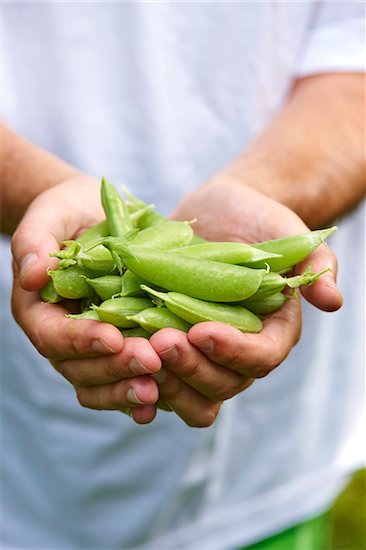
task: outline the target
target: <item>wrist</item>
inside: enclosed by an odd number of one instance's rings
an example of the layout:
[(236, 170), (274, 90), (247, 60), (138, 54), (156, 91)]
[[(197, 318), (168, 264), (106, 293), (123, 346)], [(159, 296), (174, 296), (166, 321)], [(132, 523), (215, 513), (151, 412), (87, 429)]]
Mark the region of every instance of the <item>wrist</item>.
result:
[(35, 145), (1, 124), (1, 142), (0, 167), (1, 174), (0, 185), (2, 199), (1, 226), (1, 231), (8, 234), (12, 234), (28, 207), (34, 199), (46, 190), (68, 179), (80, 175), (77, 170), (59, 158)]

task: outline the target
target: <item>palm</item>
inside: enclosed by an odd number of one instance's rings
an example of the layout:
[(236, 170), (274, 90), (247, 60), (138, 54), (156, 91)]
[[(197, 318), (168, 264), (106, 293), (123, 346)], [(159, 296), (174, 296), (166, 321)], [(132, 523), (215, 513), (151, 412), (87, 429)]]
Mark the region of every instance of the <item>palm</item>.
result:
[(285, 206), (242, 184), (228, 182), (227, 184), (218, 186), (204, 186), (194, 191), (183, 200), (173, 213), (174, 219), (197, 219), (193, 226), (196, 234), (213, 241), (242, 241), (250, 243), (268, 240), (291, 234), (305, 232), (307, 228), (300, 218)]

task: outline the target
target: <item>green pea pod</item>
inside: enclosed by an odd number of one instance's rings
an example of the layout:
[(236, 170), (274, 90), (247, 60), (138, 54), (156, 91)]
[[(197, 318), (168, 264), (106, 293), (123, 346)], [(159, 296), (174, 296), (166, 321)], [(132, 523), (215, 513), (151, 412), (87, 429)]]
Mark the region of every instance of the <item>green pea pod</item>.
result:
[(91, 296), (94, 294), (94, 290), (89, 285), (86, 281), (87, 272), (86, 272), (77, 266), (72, 266), (68, 268), (60, 270), (48, 270), (47, 274), (52, 278), (56, 292), (64, 298), (73, 299), (78, 299)]
[(168, 221), (168, 218), (155, 211), (150, 211), (140, 216), (136, 223), (136, 227), (142, 230), (159, 224)]
[(241, 305), (253, 313), (260, 316), (268, 314), (278, 310), (283, 306), (286, 301), (287, 301), (288, 297), (281, 292), (277, 292), (273, 294), (260, 299), (256, 300), (252, 298), (241, 302), (240, 306)]
[(107, 300), (98, 306), (92, 306), (92, 309), (96, 311), (101, 321), (106, 322), (118, 327), (125, 328), (130, 328), (138, 326), (136, 322), (129, 320), (128, 317), (133, 315), (144, 309), (151, 307), (151, 300), (142, 298), (128, 297), (119, 297)]
[(89, 309), (79, 314), (66, 314), (66, 317), (77, 320), (83, 319), (100, 321), (99, 317), (96, 311), (92, 310)]
[[(177, 254), (202, 259), (233, 264), (243, 264), (250, 265), (259, 260), (266, 260), (273, 257), (279, 257), (279, 255), (268, 252), (262, 251), (248, 244), (237, 242), (205, 242), (199, 244), (187, 246), (171, 250)], [(135, 244), (133, 240), (131, 244)]]
[(136, 236), (131, 239), (130, 243), (134, 246), (155, 247), (153, 248), (164, 249), (174, 248), (187, 245), (192, 240), (193, 232), (191, 225), (187, 222), (171, 221), (167, 221), (140, 231)]
[(270, 258), (264, 262), (260, 261), (253, 265), (262, 269), (267, 264), (272, 271), (282, 271), (294, 266), (306, 258), (324, 241), (338, 229), (335, 226), (327, 229), (312, 231), (304, 234), (296, 235), (259, 243), (251, 245), (263, 251), (280, 254), (281, 258)]
[(124, 338), (133, 337), (142, 337), (148, 339), (150, 338), (151, 334), (140, 326), (139, 326), (135, 328), (125, 329), (119, 329), (122, 334)]
[[(162, 288), (205, 300), (217, 302), (233, 302), (249, 298), (258, 289), (266, 270), (257, 269), (186, 257), (178, 255), (173, 252), (129, 245), (120, 247), (117, 251), (125, 265), (138, 276), (147, 281)], [(113, 243), (109, 242), (109, 246), (113, 251)]]
[(259, 332), (262, 328), (262, 322), (256, 315), (239, 305), (208, 302), (191, 297), (180, 293), (174, 292), (163, 293), (156, 291), (145, 285), (141, 287), (147, 292), (163, 300), (167, 308), (174, 314), (192, 324), (208, 321), (214, 321), (226, 323), (237, 328), (243, 332), (250, 332), (254, 333)]
[(100, 222), (89, 228), (77, 237), (76, 241), (82, 245), (86, 245), (90, 242), (96, 239), (99, 239), (106, 236), (110, 235), (110, 229), (107, 220), (104, 220)]
[(128, 319), (134, 321), (150, 333), (153, 333), (164, 328), (175, 328), (187, 332), (191, 328), (191, 324), (176, 315), (165, 307), (153, 307), (141, 311), (133, 316), (129, 316)]
[(107, 300), (120, 293), (122, 285), (122, 278), (117, 275), (104, 275), (104, 276), (93, 278), (87, 278), (87, 283), (93, 288), (96, 293), (103, 301)]
[(101, 189), (101, 202), (106, 215), (111, 235), (116, 236), (122, 236), (133, 229), (133, 224), (130, 218), (127, 206), (125, 202), (114, 186), (104, 178), (102, 178)]
[(143, 284), (147, 281), (145, 281), (133, 273), (131, 270), (127, 269), (122, 276), (122, 288), (121, 293), (120, 291), (121, 296), (141, 296), (145, 295), (144, 291), (141, 288), (141, 284)]
[(208, 242), (207, 240), (194, 234), (190, 243), (190, 245), (195, 245), (204, 243)]
[(330, 271), (329, 267), (317, 273), (312, 272), (309, 267), (303, 274), (291, 277), (284, 277), (278, 273), (274, 272), (269, 272), (265, 274), (257, 291), (251, 296), (252, 300), (263, 299), (271, 295), (281, 291), (287, 286), (293, 289), (306, 285), (309, 285), (313, 283), (323, 274)]
[(86, 252), (79, 253), (78, 260), (79, 264), (83, 267), (96, 272), (110, 273), (115, 269), (116, 265), (114, 260), (109, 250), (106, 249), (103, 245), (99, 244)]
[(52, 279), (40, 290), (40, 294), (42, 301), (50, 303), (57, 303), (59, 302), (64, 298), (58, 294), (55, 288), (53, 280)]
[(55, 252), (49, 254), (50, 257), (56, 257), (61, 260), (65, 259), (67, 260), (71, 260), (75, 259), (78, 255), (82, 247), (81, 244), (74, 240), (68, 240), (61, 243), (64, 244), (67, 248), (59, 250)]

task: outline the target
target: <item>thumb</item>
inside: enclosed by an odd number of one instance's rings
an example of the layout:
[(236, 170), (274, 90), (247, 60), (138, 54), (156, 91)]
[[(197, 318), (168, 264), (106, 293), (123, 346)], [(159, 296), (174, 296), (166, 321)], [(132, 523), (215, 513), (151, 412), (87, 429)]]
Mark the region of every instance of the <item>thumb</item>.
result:
[(56, 267), (58, 263), (58, 259), (49, 257), (49, 253), (59, 250), (59, 243), (66, 239), (65, 230), (66, 226), (58, 208), (53, 207), (36, 199), (24, 216), (13, 236), (12, 241), (12, 251), (17, 270), (19, 271), (19, 277), (21, 286), (26, 290), (39, 290), (48, 282), (47, 269)]
[(326, 273), (311, 285), (302, 287), (301, 291), (304, 297), (308, 302), (322, 310), (330, 312), (338, 310), (342, 306), (343, 300), (342, 296), (336, 284), (337, 270), (337, 258), (324, 242), (305, 261), (298, 265), (296, 271), (301, 273), (310, 265), (311, 271), (318, 272), (328, 267), (330, 268), (330, 272)]

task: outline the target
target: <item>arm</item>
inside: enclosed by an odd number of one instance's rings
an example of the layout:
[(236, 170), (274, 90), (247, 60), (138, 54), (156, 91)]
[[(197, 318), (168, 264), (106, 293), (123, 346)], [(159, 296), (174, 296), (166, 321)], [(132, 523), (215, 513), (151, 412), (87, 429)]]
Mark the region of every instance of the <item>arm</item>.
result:
[[(308, 226), (314, 228), (325, 225), (332, 219), (345, 213), (358, 203), (365, 194), (364, 136), (363, 131), (364, 91), (363, 74), (314, 76), (297, 82), (287, 104), (262, 134), (244, 151), (242, 155), (207, 183), (184, 199), (174, 213), (174, 217), (182, 219), (198, 218), (195, 228), (200, 235), (212, 240), (239, 240), (254, 242), (306, 231)], [(202, 323), (192, 328), (187, 337), (169, 329), (152, 335), (151, 342), (162, 359), (164, 368), (159, 374), (160, 394), (170, 406), (190, 423), (201, 421), (203, 425), (209, 425), (216, 416), (221, 402), (246, 388), (256, 378), (264, 376), (282, 362), (301, 336), (301, 310), (299, 301), (290, 300), (281, 310), (267, 317), (262, 332), (258, 334), (243, 334), (233, 328), (215, 323)], [(335, 285), (337, 267), (336, 258), (324, 244), (307, 261), (316, 271), (330, 265), (333, 272), (319, 279), (313, 286), (304, 288), (303, 293), (306, 299), (321, 309), (333, 311), (341, 306), (343, 300)]]
[(364, 119), (365, 115), (364, 91), (365, 81), (365, 74), (333, 74), (315, 76), (301, 79), (296, 82), (288, 102), (269, 126), (251, 145), (244, 153), (223, 171), (287, 206), (299, 215), (311, 229), (327, 225), (333, 220), (349, 211), (364, 197), (366, 192)]

